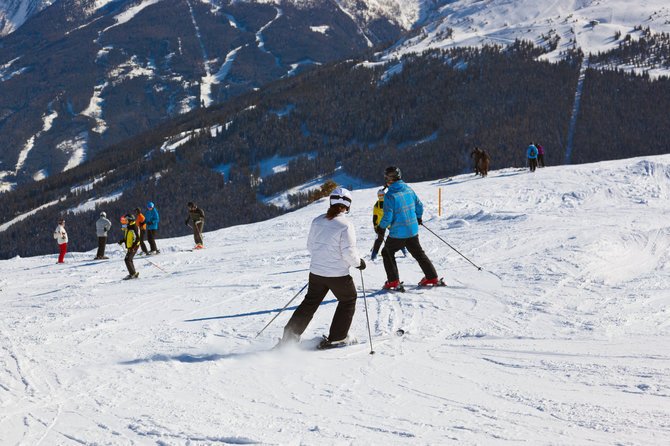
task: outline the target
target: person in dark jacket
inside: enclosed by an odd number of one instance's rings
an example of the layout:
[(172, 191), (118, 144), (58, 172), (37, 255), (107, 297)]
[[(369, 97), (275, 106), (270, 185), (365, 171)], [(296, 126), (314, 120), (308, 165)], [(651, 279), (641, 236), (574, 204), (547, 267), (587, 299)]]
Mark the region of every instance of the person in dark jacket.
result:
[(159, 217), (158, 211), (157, 211), (153, 202), (149, 202), (147, 205), (147, 210), (144, 215), (146, 220), (148, 241), (150, 246), (149, 254), (156, 254), (160, 253), (157, 247), (155, 240), (155, 236), (158, 229)]
[(96, 231), (98, 239), (98, 248), (97, 253), (95, 259), (109, 259), (105, 255), (105, 251), (107, 240), (107, 233), (111, 228), (111, 222), (106, 218), (106, 214), (104, 211), (100, 213), (100, 218), (96, 222)]
[(545, 152), (543, 146), (539, 144), (535, 144), (538, 152), (538, 158), (537, 156), (538, 163), (538, 167), (546, 167), (544, 157)]
[[(194, 238), (196, 245), (194, 249), (203, 249), (203, 244), (202, 233), (204, 225), (204, 211), (196, 206), (193, 202), (189, 202), (187, 206), (189, 210), (189, 214), (185, 222), (186, 225), (192, 227), (194, 235)], [(193, 225), (189, 224), (191, 221)]]
[(117, 244), (124, 246), (127, 252), (124, 260), (129, 274), (123, 280), (138, 278), (139, 274), (135, 269), (133, 259), (139, 247), (140, 243), (139, 232), (136, 224), (136, 220), (134, 214), (126, 214), (120, 220), (123, 225), (124, 235), (122, 239)]
[(279, 346), (297, 342), (311, 320), (328, 292), (332, 292), (339, 301), (330, 327), (329, 336), (322, 341), (318, 348), (330, 348), (353, 342), (348, 333), (355, 310), (357, 294), (353, 279), (349, 274), (350, 266), (363, 270), (366, 266), (364, 260), (360, 258), (357, 250), (355, 230), (353, 225), (346, 216), (351, 204), (351, 193), (346, 189), (338, 186), (331, 194), (329, 200), (330, 206), (327, 212), (315, 218), (312, 222), (307, 241), (307, 248), (311, 255), (308, 289), (305, 298), (295, 311), (286, 326)]
[(382, 255), (387, 276), (387, 280), (384, 285), (384, 289), (396, 289), (400, 288), (399, 274), (395, 257), (395, 253), (405, 247), (418, 263), (424, 274), (424, 278), (420, 281), (419, 286), (436, 286), (439, 282), (435, 268), (420, 245), (418, 233), (418, 226), (422, 223), (423, 205), (413, 190), (402, 180), (400, 169), (391, 165), (385, 171), (384, 176), (388, 190), (385, 195), (382, 219), (379, 224), (380, 229), (389, 229), (389, 235), (382, 251)]

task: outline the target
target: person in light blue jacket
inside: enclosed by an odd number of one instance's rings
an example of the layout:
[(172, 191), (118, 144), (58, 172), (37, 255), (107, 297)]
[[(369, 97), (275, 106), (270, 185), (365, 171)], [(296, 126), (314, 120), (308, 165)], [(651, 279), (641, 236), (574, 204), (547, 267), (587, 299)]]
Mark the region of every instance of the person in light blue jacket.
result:
[(419, 225), (422, 224), (423, 204), (413, 190), (402, 180), (399, 168), (392, 166), (386, 169), (384, 175), (388, 189), (385, 195), (383, 210), (383, 215), (378, 228), (389, 229), (389, 234), (382, 252), (383, 261), (387, 276), (387, 280), (384, 286), (385, 289), (400, 289), (399, 275), (395, 255), (397, 251), (405, 248), (417, 261), (425, 276), (418, 285), (425, 286), (433, 286), (438, 284), (438, 280), (436, 270), (420, 245), (418, 234)]
[(148, 241), (150, 245), (150, 249), (149, 254), (157, 254), (161, 252), (157, 248), (155, 240), (155, 234), (158, 229), (159, 217), (158, 211), (156, 210), (153, 202), (149, 202), (147, 205), (147, 210), (144, 214), (146, 227), (147, 229)]
[(536, 146), (535, 146), (533, 142), (531, 142), (527, 150), (527, 156), (528, 158), (530, 171), (533, 172), (536, 170), (537, 164), (538, 150)]

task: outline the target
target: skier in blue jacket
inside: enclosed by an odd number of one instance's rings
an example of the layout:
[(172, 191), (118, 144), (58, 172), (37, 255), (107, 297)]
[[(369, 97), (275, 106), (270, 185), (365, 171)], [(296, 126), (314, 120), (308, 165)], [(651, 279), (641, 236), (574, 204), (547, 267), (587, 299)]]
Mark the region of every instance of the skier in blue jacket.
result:
[(527, 155), (529, 162), (529, 167), (531, 172), (535, 171), (537, 166), (538, 150), (536, 146), (535, 146), (533, 142), (531, 142), (527, 150)]
[(156, 254), (160, 253), (156, 245), (155, 238), (156, 232), (158, 228), (159, 216), (158, 212), (155, 208), (154, 202), (149, 202), (147, 205), (147, 210), (144, 214), (148, 237), (148, 241), (150, 245), (150, 249), (149, 254)]
[(383, 229), (389, 228), (389, 234), (382, 252), (383, 261), (387, 276), (387, 280), (384, 286), (385, 289), (400, 289), (399, 275), (395, 255), (396, 251), (406, 248), (419, 264), (425, 276), (420, 282), (420, 286), (433, 286), (438, 284), (438, 280), (436, 270), (420, 245), (418, 234), (418, 226), (422, 224), (423, 206), (416, 194), (401, 178), (401, 173), (399, 168), (392, 166), (386, 169), (384, 175), (388, 190), (385, 195), (382, 219), (378, 226)]

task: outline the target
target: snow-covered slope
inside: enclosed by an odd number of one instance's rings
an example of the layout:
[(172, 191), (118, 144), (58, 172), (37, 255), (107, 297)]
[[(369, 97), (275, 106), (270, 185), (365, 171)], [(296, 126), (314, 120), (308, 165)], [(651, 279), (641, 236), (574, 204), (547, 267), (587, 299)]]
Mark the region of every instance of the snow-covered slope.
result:
[[(382, 263), (369, 261), (366, 271), (351, 270), (360, 295), (351, 333), (361, 339), (367, 339), (365, 302), (374, 337), (403, 328), (408, 334), (373, 344), (376, 354), (370, 356), (367, 345), (332, 351), (270, 351), (301, 295), (257, 339), (255, 335), (307, 282), (309, 257), (304, 247), (309, 222), (327, 208), (324, 201), (269, 221), (204, 233), (206, 250), (191, 253), (192, 237), (158, 240), (162, 255), (136, 259), (140, 280), (120, 281), (126, 273), (119, 247), (109, 245), (110, 261), (93, 261), (94, 252), (68, 254), (66, 265), (55, 265), (55, 255), (0, 261), (0, 444), (448, 444), (499, 444), (511, 442), (534, 444), (664, 444), (670, 443), (670, 362), (668, 338), (670, 334), (670, 228), (670, 155), (586, 165), (544, 168), (533, 174), (515, 168), (491, 172), (487, 180), (466, 176), (412, 185), (426, 204), (424, 223), (484, 270), (478, 270), (423, 228), (420, 236), (425, 249), (449, 287), (395, 294), (377, 292), (385, 278)], [(367, 254), (374, 238), (369, 217), (377, 188), (354, 191), (352, 212), (361, 254)], [(326, 332), (336, 304), (329, 294), (303, 336), (307, 341)], [(400, 257), (400, 278), (410, 285), (422, 277), (414, 260)]]

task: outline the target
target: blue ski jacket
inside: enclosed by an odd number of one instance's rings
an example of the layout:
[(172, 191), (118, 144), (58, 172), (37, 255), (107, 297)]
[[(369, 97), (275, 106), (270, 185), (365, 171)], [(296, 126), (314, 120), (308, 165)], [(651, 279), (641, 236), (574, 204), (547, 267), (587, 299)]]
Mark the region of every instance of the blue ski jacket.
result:
[(158, 229), (159, 215), (155, 207), (149, 210), (148, 210), (144, 213), (145, 221), (148, 230), (154, 229), (152, 230), (154, 230)]
[(527, 156), (529, 159), (533, 159), (537, 158), (538, 154), (538, 149), (534, 146), (536, 145), (530, 145), (528, 148), (527, 152)]
[(384, 199), (383, 212), (383, 217), (378, 226), (384, 229), (389, 228), (389, 237), (401, 239), (410, 238), (418, 235), (418, 223), (417, 218), (421, 218), (423, 214), (423, 205), (414, 191), (402, 180), (398, 180), (389, 186)]

